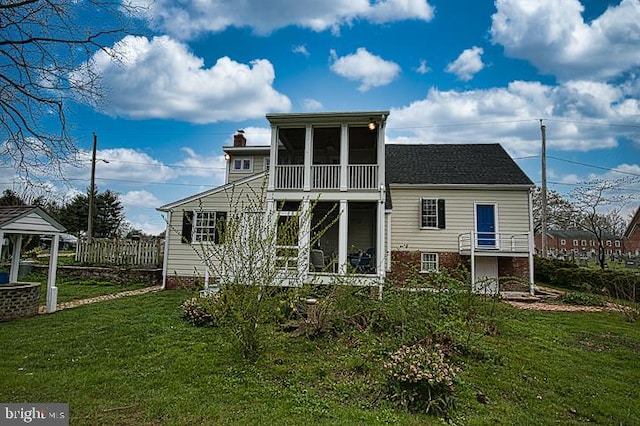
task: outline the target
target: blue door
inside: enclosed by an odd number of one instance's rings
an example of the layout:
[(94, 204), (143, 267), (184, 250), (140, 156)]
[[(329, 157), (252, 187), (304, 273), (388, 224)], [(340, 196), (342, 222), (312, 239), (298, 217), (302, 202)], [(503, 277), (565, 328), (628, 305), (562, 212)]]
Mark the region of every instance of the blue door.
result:
[(496, 247), (495, 219), (495, 206), (492, 204), (478, 204), (476, 207), (476, 219), (477, 241), (478, 247)]

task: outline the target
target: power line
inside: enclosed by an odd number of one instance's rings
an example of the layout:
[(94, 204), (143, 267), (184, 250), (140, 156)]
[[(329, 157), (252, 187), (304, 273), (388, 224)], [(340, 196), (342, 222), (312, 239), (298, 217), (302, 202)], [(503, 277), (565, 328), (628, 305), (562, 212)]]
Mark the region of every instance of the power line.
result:
[(552, 156), (548, 156), (548, 157), (556, 160), (574, 164), (593, 168), (607, 171), (611, 171), (623, 174), (627, 174), (633, 176), (640, 177), (640, 174), (631, 172), (624, 171), (617, 169), (594, 165), (580, 162), (571, 160), (564, 159), (557, 157)]
[(632, 128), (636, 128), (640, 129), (640, 125), (634, 124), (622, 124), (618, 123), (600, 122), (593, 122), (573, 120), (554, 119), (550, 118), (546, 118), (545, 120), (555, 122), (559, 122), (577, 124), (589, 125), (600, 126), (617, 127)]

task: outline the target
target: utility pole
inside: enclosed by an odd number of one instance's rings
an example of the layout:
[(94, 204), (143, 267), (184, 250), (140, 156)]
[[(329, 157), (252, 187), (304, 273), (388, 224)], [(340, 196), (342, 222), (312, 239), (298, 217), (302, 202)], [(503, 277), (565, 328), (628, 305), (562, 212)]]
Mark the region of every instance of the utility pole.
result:
[(542, 144), (541, 153), (542, 168), (541, 173), (541, 199), (542, 203), (541, 210), (541, 250), (543, 259), (547, 257), (547, 191), (546, 168), (546, 127), (540, 118)]
[(93, 134), (93, 144), (92, 157), (91, 174), (89, 194), (89, 207), (88, 218), (87, 241), (90, 245), (92, 241), (93, 225), (94, 206), (95, 190), (95, 174), (96, 160), (97, 140), (97, 136), (95, 132)]

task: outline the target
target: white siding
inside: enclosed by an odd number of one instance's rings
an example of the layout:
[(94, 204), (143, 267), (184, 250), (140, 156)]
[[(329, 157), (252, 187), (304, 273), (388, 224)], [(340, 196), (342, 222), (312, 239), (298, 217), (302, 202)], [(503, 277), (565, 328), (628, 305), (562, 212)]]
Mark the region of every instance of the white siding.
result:
[[(236, 154), (232, 155), (227, 165), (228, 169), (227, 171), (228, 175), (228, 183), (232, 183), (250, 176), (264, 171), (265, 159), (269, 159), (269, 154), (267, 151), (265, 154), (257, 155), (258, 154), (246, 155)], [(233, 170), (233, 159), (252, 159), (252, 169), (249, 171), (237, 171)]]
[[(510, 191), (505, 190), (425, 189), (402, 189), (391, 187), (392, 204), (391, 225), (391, 250), (413, 250), (443, 252), (458, 252), (458, 235), (475, 230), (475, 218), (474, 209), (475, 203), (496, 203), (497, 229), (499, 233), (529, 233), (529, 219), (528, 190)], [(420, 214), (420, 198), (436, 198), (445, 200), (445, 209), (446, 229), (421, 229)]]
[(167, 277), (179, 276), (186, 277), (197, 275), (204, 277), (204, 266), (200, 256), (201, 242), (185, 243), (181, 242), (183, 214), (184, 211), (212, 210), (229, 212), (231, 209), (230, 205), (237, 205), (249, 197), (253, 199), (263, 195), (263, 188), (266, 184), (266, 177), (237, 185), (234, 190), (218, 192), (183, 204), (172, 209), (171, 220), (168, 229), (168, 235), (169, 241), (167, 249), (167, 260), (166, 269)]
[(32, 234), (37, 234), (41, 233), (44, 234), (54, 232), (54, 233), (61, 232), (46, 220), (35, 212), (31, 212), (18, 220), (5, 226), (2, 230), (7, 231), (15, 231)]

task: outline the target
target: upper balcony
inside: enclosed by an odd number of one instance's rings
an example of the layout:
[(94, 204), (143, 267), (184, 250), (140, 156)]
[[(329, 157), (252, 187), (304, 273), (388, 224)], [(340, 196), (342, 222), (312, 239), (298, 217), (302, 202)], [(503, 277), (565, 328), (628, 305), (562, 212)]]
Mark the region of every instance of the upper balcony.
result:
[(384, 183), (384, 124), (387, 112), (356, 113), (282, 114), (267, 116), (272, 124), (271, 171), (270, 180), (270, 190), (327, 192), (332, 191), (379, 191), (380, 185)]

